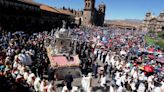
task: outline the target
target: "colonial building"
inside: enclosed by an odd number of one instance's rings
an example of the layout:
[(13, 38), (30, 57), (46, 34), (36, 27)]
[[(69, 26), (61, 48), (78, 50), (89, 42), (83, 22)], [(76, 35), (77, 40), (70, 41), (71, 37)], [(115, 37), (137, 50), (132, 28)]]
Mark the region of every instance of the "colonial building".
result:
[(55, 27), (61, 27), (62, 25), (62, 20), (64, 20), (66, 21), (68, 25), (73, 22), (75, 18), (67, 13), (62, 13), (59, 9), (35, 2), (32, 0), (0, 0), (0, 29), (14, 31), (24, 31), (28, 32), (41, 31), (47, 30), (48, 31)]
[(76, 10), (63, 8), (63, 9), (60, 10), (64, 12), (69, 12), (69, 14), (74, 16), (75, 18), (75, 22), (77, 25), (90, 26), (94, 25), (97, 26), (103, 26), (104, 22), (105, 14), (106, 7), (104, 3), (101, 3), (98, 8), (97, 10), (95, 7), (95, 0), (84, 0), (85, 4), (84, 9), (83, 11)]
[(142, 24), (142, 30), (147, 30), (151, 31), (149, 30), (154, 31), (160, 31), (164, 30), (164, 11), (163, 11), (158, 15), (160, 16), (155, 16), (150, 12), (146, 13), (145, 18)]

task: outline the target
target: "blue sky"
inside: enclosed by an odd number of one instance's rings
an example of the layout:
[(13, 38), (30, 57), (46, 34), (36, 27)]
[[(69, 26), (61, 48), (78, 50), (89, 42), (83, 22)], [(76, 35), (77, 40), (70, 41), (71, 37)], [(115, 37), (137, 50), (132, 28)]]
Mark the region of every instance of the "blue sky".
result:
[[(107, 9), (106, 10), (106, 19), (143, 19), (145, 15), (146, 12), (150, 11), (157, 16), (163, 9), (164, 11), (164, 0), (96, 0), (96, 7), (98, 7), (98, 3), (99, 4), (103, 1), (106, 5)], [(78, 9), (81, 10), (84, 8), (84, 0), (34, 0), (34, 1), (55, 7), (59, 8), (63, 7), (63, 6), (72, 8), (78, 10)]]

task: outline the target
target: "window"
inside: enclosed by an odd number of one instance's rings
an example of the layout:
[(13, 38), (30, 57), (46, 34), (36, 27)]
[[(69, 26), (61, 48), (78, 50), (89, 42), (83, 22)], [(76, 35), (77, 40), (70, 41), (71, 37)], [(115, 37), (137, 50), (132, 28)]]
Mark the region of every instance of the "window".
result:
[(88, 7), (90, 7), (90, 3), (88, 3)]

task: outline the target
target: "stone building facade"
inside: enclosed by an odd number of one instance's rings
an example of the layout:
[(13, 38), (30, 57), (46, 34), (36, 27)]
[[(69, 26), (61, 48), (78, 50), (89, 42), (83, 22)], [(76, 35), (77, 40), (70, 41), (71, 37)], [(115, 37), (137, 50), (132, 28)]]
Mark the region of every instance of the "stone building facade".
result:
[(142, 30), (146, 30), (151, 31), (149, 30), (153, 31), (157, 31), (155, 32), (164, 30), (164, 11), (163, 11), (158, 15), (160, 16), (155, 16), (150, 12), (146, 13), (145, 18), (142, 24)]
[(98, 10), (96, 7), (95, 9), (95, 0), (84, 0), (85, 3), (84, 8), (82, 11), (70, 9), (63, 8), (61, 11), (68, 12), (75, 17), (75, 22), (77, 25), (90, 26), (94, 25), (97, 26), (103, 26), (104, 22), (105, 16), (106, 5), (103, 3), (99, 4)]

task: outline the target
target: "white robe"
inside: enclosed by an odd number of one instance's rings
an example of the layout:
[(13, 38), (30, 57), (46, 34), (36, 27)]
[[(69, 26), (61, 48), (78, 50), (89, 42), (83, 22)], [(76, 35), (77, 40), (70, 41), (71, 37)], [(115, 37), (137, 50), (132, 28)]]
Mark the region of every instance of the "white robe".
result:
[(145, 85), (142, 83), (141, 82), (138, 88), (137, 92), (145, 92)]
[(108, 92), (116, 92), (114, 87), (110, 86), (110, 91)]
[(106, 83), (106, 76), (105, 76), (101, 77), (100, 81), (101, 79), (100, 86), (105, 87), (104, 83), (105, 85)]
[(136, 90), (135, 83), (133, 81), (131, 84), (131, 87), (133, 91)]
[(90, 88), (91, 90), (91, 86), (92, 78), (90, 77), (86, 77), (84, 76), (81, 81), (82, 87), (84, 91), (89, 92)]
[(67, 87), (65, 86), (63, 87), (61, 92), (68, 92), (69, 91)]
[(161, 92), (161, 91), (160, 87), (155, 87), (153, 91), (154, 92)]
[(117, 88), (117, 92), (123, 92), (124, 88), (122, 86), (119, 86), (118, 90)]

